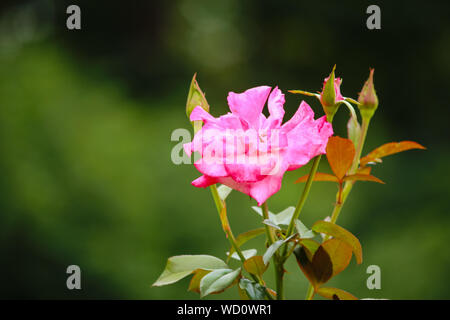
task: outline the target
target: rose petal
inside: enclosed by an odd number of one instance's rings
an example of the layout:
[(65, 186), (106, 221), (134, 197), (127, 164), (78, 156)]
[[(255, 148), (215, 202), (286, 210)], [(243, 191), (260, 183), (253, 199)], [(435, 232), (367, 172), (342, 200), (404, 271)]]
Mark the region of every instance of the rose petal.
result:
[(265, 103), (270, 92), (271, 88), (267, 86), (262, 86), (250, 89), (242, 93), (238, 93), (230, 92), (227, 99), (231, 111), (242, 119), (246, 121), (249, 125), (255, 128), (259, 127), (259, 117), (263, 109)]

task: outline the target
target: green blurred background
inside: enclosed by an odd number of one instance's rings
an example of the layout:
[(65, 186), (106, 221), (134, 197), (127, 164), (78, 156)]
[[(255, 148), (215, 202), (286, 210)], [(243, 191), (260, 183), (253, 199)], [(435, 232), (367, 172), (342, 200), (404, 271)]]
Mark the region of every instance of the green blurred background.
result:
[[(323, 79), (337, 63), (337, 75), (345, 78), (341, 89), (345, 96), (356, 97), (372, 66), (376, 69), (375, 83), (381, 104), (371, 124), (364, 153), (387, 141), (414, 140), (426, 146), (428, 151), (412, 151), (389, 157), (372, 172), (388, 184), (358, 183), (345, 206), (339, 222), (358, 236), (363, 245), (364, 263), (351, 266), (330, 283), (361, 297), (400, 299), (450, 299), (449, 173), (448, 129), (450, 90), (450, 3), (442, 1), (268, 1), (202, 1), (186, 0), (164, 1), (27, 1), (5, 0), (0, 6), (0, 298), (60, 298), (197, 299), (198, 295), (187, 291), (188, 279), (170, 286), (155, 289), (150, 286), (162, 271), (168, 257), (180, 254), (210, 254), (224, 258), (228, 248), (209, 191), (192, 187), (189, 183), (200, 174), (190, 165), (173, 165), (170, 155), (177, 142), (170, 141), (175, 128), (190, 128), (184, 109), (187, 92), (192, 75), (197, 72), (200, 85), (207, 95), (213, 115), (217, 116), (227, 111), (226, 96), (229, 90), (239, 92), (258, 85), (280, 86), (285, 92), (289, 89), (320, 90)], [(308, 225), (331, 214), (336, 186), (327, 183), (315, 183), (301, 218)], [(260, 226), (260, 219), (250, 208), (256, 201), (234, 191), (229, 198), (229, 217), (235, 234)], [(294, 180), (308, 171), (310, 165), (285, 175), (282, 191), (269, 200), (270, 211), (277, 212), (296, 203), (303, 186), (293, 184)], [(287, 264), (287, 298), (304, 298), (307, 283), (293, 260)], [(382, 30), (370, 31), (365, 26), (367, 5), (379, 3), (382, 11)], [(66, 6), (79, 3), (82, 13), (82, 31), (66, 30)], [(82, 269), (82, 290), (69, 291), (66, 287), (66, 267), (73, 263)], [(373, 263), (381, 268), (382, 290), (368, 290), (366, 268)], [(336, 118), (335, 132), (344, 137), (348, 113), (342, 108)], [(295, 111), (303, 97), (286, 94), (287, 120)], [(209, 298), (238, 298), (235, 287), (222, 295)], [(245, 246), (263, 250), (262, 240), (254, 239)], [(318, 116), (322, 115), (321, 106), (313, 99), (307, 99)], [(271, 286), (273, 273), (269, 270), (266, 277)], [(321, 171), (329, 170), (324, 160)]]

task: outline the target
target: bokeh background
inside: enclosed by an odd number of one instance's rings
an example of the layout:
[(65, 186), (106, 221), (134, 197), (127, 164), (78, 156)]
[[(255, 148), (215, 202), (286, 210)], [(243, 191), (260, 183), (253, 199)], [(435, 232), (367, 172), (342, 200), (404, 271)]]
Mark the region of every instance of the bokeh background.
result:
[[(330, 283), (361, 297), (400, 299), (450, 299), (450, 250), (450, 215), (448, 127), (450, 94), (450, 3), (446, 1), (303, 1), (235, 0), (213, 1), (180, 0), (168, 1), (100, 1), (2, 0), (0, 8), (0, 298), (198, 299), (198, 295), (187, 291), (188, 279), (167, 287), (151, 288), (170, 255), (207, 253), (225, 258), (228, 246), (208, 190), (194, 188), (189, 183), (199, 175), (193, 166), (172, 164), (170, 151), (178, 143), (170, 138), (175, 128), (191, 129), (184, 110), (189, 83), (195, 71), (216, 117), (227, 111), (226, 98), (228, 91), (240, 92), (257, 85), (279, 86), (285, 91), (289, 89), (320, 90), (323, 79), (337, 63), (337, 75), (345, 78), (341, 90), (345, 96), (356, 97), (372, 66), (376, 69), (374, 79), (381, 104), (371, 124), (364, 153), (385, 142), (413, 139), (427, 147), (428, 151), (411, 151), (389, 157), (372, 172), (388, 184), (358, 183), (344, 208), (339, 223), (360, 237), (364, 252), (364, 263), (359, 266), (355, 263)], [(308, 226), (331, 213), (336, 189), (333, 184), (315, 183), (301, 217)], [(249, 208), (256, 202), (235, 191), (229, 196), (229, 217), (235, 234), (260, 226), (260, 218)], [(295, 204), (303, 187), (292, 182), (309, 170), (309, 165), (285, 176), (282, 191), (271, 198), (268, 205), (273, 213)], [(304, 298), (307, 283), (293, 260), (289, 262), (286, 283), (288, 299)], [(82, 31), (66, 30), (66, 6), (76, 2), (82, 10)], [(365, 26), (367, 5), (379, 4), (382, 11), (382, 30), (369, 31)], [(66, 289), (66, 268), (73, 263), (82, 269), (82, 291)], [(382, 269), (382, 290), (368, 290), (366, 268), (374, 263)], [(286, 94), (286, 120), (294, 113), (303, 97)], [(335, 132), (344, 137), (348, 114), (343, 108), (336, 117)], [(238, 298), (236, 288), (211, 298)], [(262, 239), (254, 239), (245, 246), (263, 250)], [(315, 99), (306, 98), (319, 117), (323, 113)], [(273, 273), (269, 270), (266, 278), (271, 286)], [(320, 170), (330, 170), (324, 160)]]

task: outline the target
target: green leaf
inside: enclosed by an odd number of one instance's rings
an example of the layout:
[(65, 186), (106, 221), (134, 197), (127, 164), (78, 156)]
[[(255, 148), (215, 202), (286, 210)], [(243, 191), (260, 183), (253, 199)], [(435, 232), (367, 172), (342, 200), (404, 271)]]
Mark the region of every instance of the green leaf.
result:
[[(236, 239), (237, 246), (240, 247), (245, 243), (250, 240), (260, 235), (265, 233), (265, 228), (260, 228), (252, 230), (243, 233), (239, 235)], [(235, 250), (233, 249), (235, 248), (231, 247), (229, 252), (232, 254), (233, 254)]]
[(250, 298), (245, 290), (240, 287), (240, 285), (237, 285), (238, 293), (241, 301), (242, 300), (250, 300)]
[[(280, 226), (281, 225), (289, 225), (290, 221), (295, 210), (295, 207), (291, 206), (276, 214), (275, 214), (269, 211), (269, 220), (276, 225)], [(263, 217), (263, 213), (261, 208), (253, 205), (252, 209), (256, 212), (262, 217)]]
[(239, 282), (239, 287), (245, 291), (250, 299), (253, 300), (264, 300), (265, 296), (265, 288), (261, 285), (260, 284), (245, 278), (241, 278)]
[(360, 243), (358, 239), (351, 233), (345, 229), (337, 225), (330, 222), (322, 221), (318, 221), (313, 225), (312, 230), (319, 233), (323, 233), (344, 241), (351, 246), (357, 262), (359, 264), (363, 263), (362, 262), (362, 248)]
[(278, 225), (289, 225), (290, 222), (292, 218), (293, 214), (295, 210), (295, 207), (291, 206), (276, 214), (273, 221)]
[[(247, 250), (243, 250), (242, 253), (243, 254), (245, 259), (248, 259), (256, 255), (257, 251), (256, 249), (249, 249)], [(231, 258), (235, 259), (240, 261), (241, 260), (239, 256), (235, 251), (231, 256)], [(229, 252), (227, 252), (227, 255), (229, 255)]]
[(343, 290), (335, 288), (329, 287), (320, 287), (316, 292), (322, 296), (329, 299), (336, 300), (337, 297), (337, 300), (358, 300), (358, 298), (357, 298), (351, 294)]
[(278, 230), (281, 230), (281, 228), (275, 223), (269, 219), (265, 219), (264, 221), (263, 219), (263, 223)]
[(273, 243), (266, 251), (263, 256), (264, 265), (265, 264), (267, 265), (273, 255), (283, 244), (291, 239), (291, 238), (296, 235), (294, 234), (289, 237), (283, 240), (279, 240)]
[(222, 184), (217, 189), (219, 196), (222, 201), (225, 201), (226, 199), (233, 189), (227, 186)]
[(175, 256), (168, 259), (165, 269), (163, 272), (153, 285), (154, 286), (161, 286), (170, 284), (178, 281), (182, 279), (192, 273), (197, 269), (211, 270), (228, 268), (228, 266), (225, 262), (220, 259), (213, 256), (207, 255), (182, 255), (178, 256)]
[(298, 232), (300, 236), (300, 238), (304, 239), (313, 238), (317, 235), (314, 231), (308, 229), (301, 221), (297, 219), (295, 222), (295, 225)]
[[(252, 206), (251, 208), (262, 217), (263, 217), (263, 212), (261, 208), (256, 206)], [(274, 220), (274, 215), (273, 213), (269, 211), (269, 219)]]
[(212, 271), (202, 278), (200, 282), (200, 291), (201, 297), (203, 297), (210, 294), (222, 292), (227, 288), (232, 285), (235, 279), (240, 275), (241, 269), (239, 268), (235, 270), (227, 269), (220, 269)]
[(246, 260), (243, 265), (245, 270), (248, 272), (257, 276), (262, 276), (267, 269), (268, 265), (264, 263), (263, 258), (262, 256), (254, 256), (251, 258)]

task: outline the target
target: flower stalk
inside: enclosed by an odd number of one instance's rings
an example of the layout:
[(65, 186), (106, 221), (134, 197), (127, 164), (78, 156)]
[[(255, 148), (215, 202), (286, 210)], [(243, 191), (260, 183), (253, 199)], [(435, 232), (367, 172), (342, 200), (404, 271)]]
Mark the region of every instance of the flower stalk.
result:
[[(224, 202), (220, 198), (216, 185), (214, 183), (210, 188), (213, 198), (223, 226), (225, 225), (228, 226), (223, 228), (229, 241), (231, 245), (238, 255), (242, 263), (244, 263), (246, 259), (238, 245), (237, 246), (236, 240), (230, 226), (229, 227), (229, 222), (226, 214), (224, 215), (222, 214), (224, 207)], [(254, 281), (258, 283), (264, 287), (265, 295), (269, 300), (273, 300), (272, 295), (268, 291), (261, 279), (250, 273), (250, 275)]]

